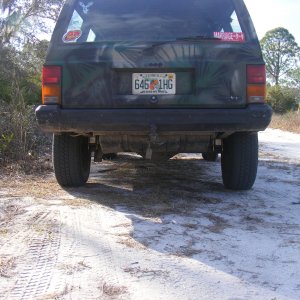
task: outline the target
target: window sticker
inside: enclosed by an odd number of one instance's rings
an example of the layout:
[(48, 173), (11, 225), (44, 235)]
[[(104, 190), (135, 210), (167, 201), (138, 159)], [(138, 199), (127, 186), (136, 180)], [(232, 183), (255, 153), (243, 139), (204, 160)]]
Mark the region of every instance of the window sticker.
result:
[(76, 42), (81, 35), (82, 35), (82, 31), (80, 30), (70, 30), (72, 31), (68, 31), (65, 35), (64, 33), (63, 40), (64, 43), (69, 43)]
[(214, 32), (214, 37), (217, 38), (221, 39), (222, 41), (235, 42), (245, 42), (245, 37), (243, 32)]
[(83, 2), (79, 2), (79, 4), (82, 8), (83, 9), (83, 13), (86, 14), (88, 13), (89, 9), (94, 3), (95, 2), (89, 2), (89, 3), (85, 5)]
[(67, 32), (64, 34), (62, 39), (64, 43), (71, 43), (75, 42), (79, 39), (82, 34), (81, 28), (83, 23), (83, 19), (80, 16), (76, 10), (74, 10), (73, 14), (67, 29)]

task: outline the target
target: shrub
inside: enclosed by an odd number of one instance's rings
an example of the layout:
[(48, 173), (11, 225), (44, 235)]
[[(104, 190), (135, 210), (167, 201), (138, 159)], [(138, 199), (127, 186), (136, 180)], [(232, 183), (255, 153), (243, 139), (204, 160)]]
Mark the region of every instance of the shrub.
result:
[(271, 105), (272, 109), (277, 113), (283, 113), (294, 110), (297, 108), (297, 91), (294, 89), (288, 87), (284, 87), (277, 85), (268, 88), (267, 95), (267, 103)]
[(49, 137), (44, 134), (38, 129), (35, 118), (33, 106), (16, 106), (11, 103), (0, 102), (0, 164), (3, 163), (21, 161), (25, 161), (44, 154), (49, 151), (51, 142)]

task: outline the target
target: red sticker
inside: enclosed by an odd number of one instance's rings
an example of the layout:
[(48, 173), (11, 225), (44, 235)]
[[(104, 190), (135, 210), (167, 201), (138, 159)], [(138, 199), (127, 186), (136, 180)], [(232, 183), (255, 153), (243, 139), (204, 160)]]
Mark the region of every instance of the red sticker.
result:
[(214, 37), (217, 38), (218, 38), (224, 41), (235, 42), (245, 42), (245, 37), (243, 32), (214, 32)]
[(82, 35), (82, 31), (80, 30), (71, 30), (73, 31), (69, 31), (65, 34), (64, 34), (63, 38), (63, 42), (68, 43), (72, 42), (76, 42), (78, 38)]

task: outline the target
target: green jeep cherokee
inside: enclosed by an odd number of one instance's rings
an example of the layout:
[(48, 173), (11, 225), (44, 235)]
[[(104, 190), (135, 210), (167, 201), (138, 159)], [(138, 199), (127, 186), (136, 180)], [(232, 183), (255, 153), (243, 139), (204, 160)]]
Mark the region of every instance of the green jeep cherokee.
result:
[(96, 162), (101, 160), (104, 154), (122, 152), (135, 152), (150, 160), (168, 159), (178, 153), (202, 153), (204, 159), (214, 161), (220, 152), (223, 182), (226, 188), (238, 190), (251, 189), (256, 177), (258, 158), (258, 147), (257, 132), (266, 128), (271, 121), (271, 108), (265, 104), (266, 74), (260, 46), (251, 19), (242, 0), (151, 0), (67, 0), (54, 31), (43, 70), (42, 104), (36, 110), (37, 121), (44, 131), (53, 133), (53, 159), (56, 178), (61, 186), (79, 186), (85, 184), (89, 176), (92, 153)]

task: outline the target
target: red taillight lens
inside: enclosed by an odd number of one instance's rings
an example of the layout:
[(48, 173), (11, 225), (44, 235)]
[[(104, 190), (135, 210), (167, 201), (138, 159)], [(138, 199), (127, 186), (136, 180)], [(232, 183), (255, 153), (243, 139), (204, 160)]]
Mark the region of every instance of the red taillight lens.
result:
[(266, 82), (266, 70), (265, 65), (248, 65), (247, 68), (247, 83), (250, 84), (265, 84)]
[(60, 66), (45, 66), (43, 67), (42, 76), (42, 103), (45, 104), (59, 104), (61, 101), (61, 79), (62, 71)]
[(44, 66), (43, 69), (42, 75), (42, 79), (43, 85), (54, 84), (60, 84), (61, 78), (61, 67), (57, 66)]

